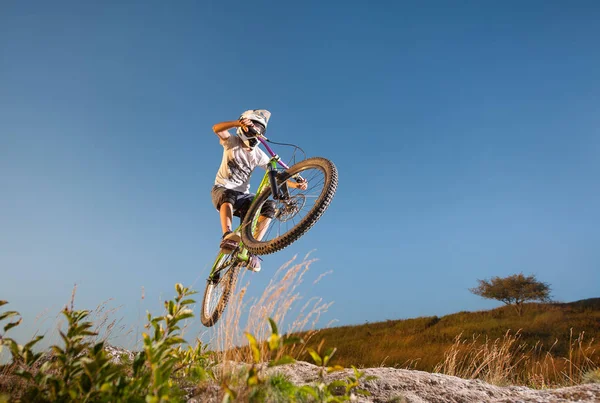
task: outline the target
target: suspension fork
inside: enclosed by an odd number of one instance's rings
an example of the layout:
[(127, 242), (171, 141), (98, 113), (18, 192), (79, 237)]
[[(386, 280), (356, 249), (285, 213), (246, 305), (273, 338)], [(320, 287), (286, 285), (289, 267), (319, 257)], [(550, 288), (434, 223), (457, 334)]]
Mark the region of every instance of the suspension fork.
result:
[(268, 167), (268, 176), (272, 194), (274, 200), (285, 200), (289, 199), (289, 192), (286, 180), (279, 184), (278, 185), (277, 180), (278, 173), (277, 172), (277, 161), (274, 157)]

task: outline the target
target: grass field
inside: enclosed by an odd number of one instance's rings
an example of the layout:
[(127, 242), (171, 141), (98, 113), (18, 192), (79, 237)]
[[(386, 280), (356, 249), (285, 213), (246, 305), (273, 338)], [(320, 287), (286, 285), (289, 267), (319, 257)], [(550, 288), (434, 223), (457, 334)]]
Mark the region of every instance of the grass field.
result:
[[(385, 366), (442, 372), (467, 378), (481, 377), (481, 366), (485, 366), (486, 361), (497, 361), (492, 365), (503, 365), (503, 371), (510, 372), (510, 376), (505, 376), (506, 383), (519, 383), (537, 386), (578, 383), (577, 371), (583, 373), (591, 368), (600, 366), (600, 297), (569, 303), (526, 304), (522, 316), (517, 316), (513, 308), (507, 306), (487, 311), (457, 313), (441, 317), (425, 317), (322, 329), (311, 336), (308, 346), (315, 347), (321, 343), (337, 348), (335, 363), (344, 366), (351, 364), (366, 367)], [(302, 354), (298, 359), (308, 359), (307, 354)]]

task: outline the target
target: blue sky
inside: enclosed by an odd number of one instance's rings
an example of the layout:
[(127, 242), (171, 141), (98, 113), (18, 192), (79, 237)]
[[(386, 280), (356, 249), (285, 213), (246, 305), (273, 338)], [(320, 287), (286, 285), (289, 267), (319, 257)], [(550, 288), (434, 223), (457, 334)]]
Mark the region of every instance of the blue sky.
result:
[(600, 54), (598, 50), (600, 6), (596, 1), (414, 2), (210, 2), (28, 2), (2, 1), (0, 23), (0, 296), (24, 314), (23, 336), (52, 323), (34, 319), (44, 311), (54, 316), (69, 299), (74, 282), (78, 284), (76, 306), (89, 309), (110, 298), (126, 324), (140, 321), (140, 312), (160, 307), (159, 300), (173, 296), (173, 283), (194, 284), (200, 292), (220, 238), (218, 215), (210, 202), (210, 191), (223, 151), (211, 129), (213, 123), (237, 118), (247, 108), (267, 108), (273, 113), (268, 131), (271, 139), (300, 144), (310, 156), (324, 156), (335, 162), (341, 175), (338, 191), (329, 210), (311, 231), (287, 250), (265, 257), (262, 273), (253, 275), (250, 294), (260, 294), (275, 269), (295, 255), (313, 251), (312, 278), (332, 270), (317, 286), (308, 280), (301, 293), (335, 302), (322, 321), (349, 324), (492, 308), (499, 304), (476, 297), (467, 290), (479, 279), (525, 272), (551, 284), (556, 300), (567, 301), (600, 296), (600, 212)]

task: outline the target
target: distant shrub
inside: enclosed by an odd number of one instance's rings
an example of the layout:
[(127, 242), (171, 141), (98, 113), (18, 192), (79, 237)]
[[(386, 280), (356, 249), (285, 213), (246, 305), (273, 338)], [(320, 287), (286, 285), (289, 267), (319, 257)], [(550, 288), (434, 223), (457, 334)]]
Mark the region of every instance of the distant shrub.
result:
[(497, 300), (514, 307), (518, 315), (521, 316), (523, 311), (523, 303), (530, 301), (537, 301), (548, 302), (550, 299), (550, 286), (546, 283), (537, 280), (534, 275), (525, 276), (521, 273), (502, 278), (500, 277), (494, 277), (490, 280), (478, 280), (478, 286), (470, 289), (471, 292), (484, 298)]

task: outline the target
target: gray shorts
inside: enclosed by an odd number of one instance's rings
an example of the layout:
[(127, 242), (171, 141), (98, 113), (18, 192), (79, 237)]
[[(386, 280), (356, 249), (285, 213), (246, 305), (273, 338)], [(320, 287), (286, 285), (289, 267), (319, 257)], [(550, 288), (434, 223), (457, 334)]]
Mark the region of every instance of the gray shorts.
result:
[[(231, 203), (233, 206), (234, 215), (243, 219), (250, 206), (255, 195), (251, 193), (245, 193), (226, 188), (221, 186), (215, 185), (211, 191), (212, 202), (215, 208), (219, 210), (222, 204), (226, 202)], [(272, 219), (275, 215), (275, 209), (276, 203), (272, 200), (267, 200), (263, 205), (261, 209), (261, 215)]]

